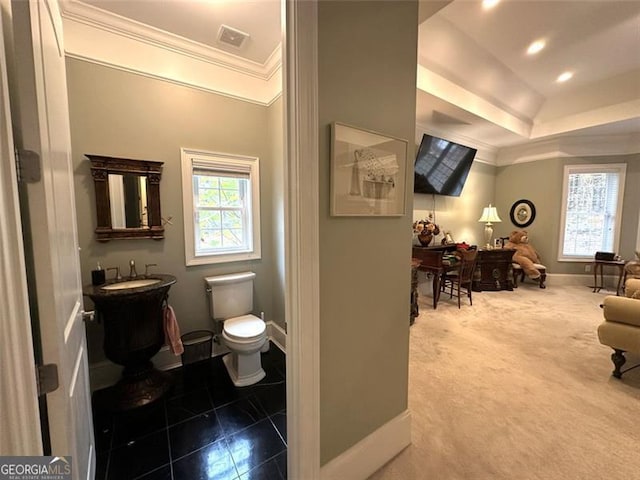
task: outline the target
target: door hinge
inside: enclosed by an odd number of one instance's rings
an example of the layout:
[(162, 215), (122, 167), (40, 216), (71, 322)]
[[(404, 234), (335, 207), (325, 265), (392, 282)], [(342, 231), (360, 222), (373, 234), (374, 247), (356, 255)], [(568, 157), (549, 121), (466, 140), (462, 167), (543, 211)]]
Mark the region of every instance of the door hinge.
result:
[(29, 150), (20, 150), (16, 147), (15, 150), (16, 172), (18, 182), (33, 183), (40, 181), (41, 175), (40, 156), (36, 152)]
[(36, 365), (36, 375), (38, 396), (42, 396), (54, 391), (59, 388), (58, 369), (57, 364)]

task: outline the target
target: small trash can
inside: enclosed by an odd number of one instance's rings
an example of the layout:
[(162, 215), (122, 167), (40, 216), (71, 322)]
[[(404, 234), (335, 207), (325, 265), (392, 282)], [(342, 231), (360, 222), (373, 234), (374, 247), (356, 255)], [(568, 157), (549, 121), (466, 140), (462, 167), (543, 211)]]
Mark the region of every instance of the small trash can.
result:
[(182, 362), (183, 366), (189, 365), (195, 363), (211, 358), (213, 339), (214, 335), (212, 331), (206, 330), (197, 330), (185, 334), (181, 336), (184, 349), (182, 356)]

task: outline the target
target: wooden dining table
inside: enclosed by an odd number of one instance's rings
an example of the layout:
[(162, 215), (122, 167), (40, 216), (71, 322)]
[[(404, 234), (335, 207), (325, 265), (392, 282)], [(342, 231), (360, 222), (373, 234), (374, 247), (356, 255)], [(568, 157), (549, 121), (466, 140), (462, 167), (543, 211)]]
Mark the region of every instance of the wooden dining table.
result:
[(437, 248), (421, 247), (413, 246), (412, 257), (419, 259), (421, 263), (418, 269), (429, 273), (433, 276), (432, 288), (433, 286), (433, 308), (436, 309), (440, 296), (440, 290), (442, 278), (445, 274), (458, 268), (458, 264), (454, 264), (444, 259), (445, 253), (455, 250), (455, 245), (441, 246)]

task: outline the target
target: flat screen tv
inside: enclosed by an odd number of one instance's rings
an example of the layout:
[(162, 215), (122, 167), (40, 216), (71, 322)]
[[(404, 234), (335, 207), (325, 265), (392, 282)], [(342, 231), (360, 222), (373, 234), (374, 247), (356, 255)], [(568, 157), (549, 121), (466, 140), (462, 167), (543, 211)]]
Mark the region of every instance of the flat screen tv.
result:
[(424, 133), (416, 158), (414, 168), (414, 193), (437, 194), (451, 196), (460, 196), (477, 150), (460, 144), (430, 135)]

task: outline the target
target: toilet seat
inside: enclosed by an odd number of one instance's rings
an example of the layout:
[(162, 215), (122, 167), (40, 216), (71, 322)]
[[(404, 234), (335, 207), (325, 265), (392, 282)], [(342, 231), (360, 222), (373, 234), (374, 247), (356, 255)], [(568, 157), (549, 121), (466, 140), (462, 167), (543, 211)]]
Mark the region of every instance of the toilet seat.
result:
[(240, 342), (254, 341), (264, 335), (266, 331), (266, 324), (262, 319), (250, 314), (225, 320), (224, 323), (223, 332), (229, 340)]

